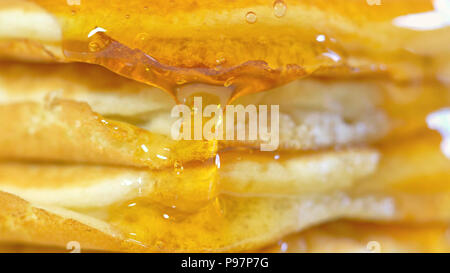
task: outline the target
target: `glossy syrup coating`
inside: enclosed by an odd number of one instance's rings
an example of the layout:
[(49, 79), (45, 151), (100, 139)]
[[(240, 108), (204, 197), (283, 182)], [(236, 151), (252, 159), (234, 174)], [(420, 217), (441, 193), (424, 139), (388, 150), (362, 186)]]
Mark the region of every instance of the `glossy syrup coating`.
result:
[(432, 30), (421, 33), (405, 28), (395, 27), (392, 22), (395, 18), (405, 15), (433, 11), (432, 2), (423, 0), (405, 1), (384, 0), (382, 6), (373, 6), (364, 1), (250, 1), (246, 0), (232, 1), (143, 1), (137, 0), (118, 2), (102, 1), (29, 0), (38, 4), (58, 18), (62, 27), (64, 56), (69, 60), (100, 64), (121, 75), (162, 88), (176, 97), (177, 87), (195, 82), (229, 86), (233, 89), (232, 99), (247, 93), (262, 91), (312, 73), (340, 70), (350, 71), (353, 67), (371, 72), (381, 70), (404, 70), (403, 74), (412, 74), (415, 70), (398, 64), (406, 61), (410, 66), (423, 68), (425, 55), (438, 54), (448, 56), (448, 49), (433, 49), (438, 53), (430, 53), (431, 49), (423, 51), (424, 38), (432, 37), (438, 40), (448, 38), (448, 30)]
[[(63, 30), (62, 46), (67, 60), (99, 64), (119, 74), (166, 90), (180, 101), (179, 90), (190, 83), (205, 83), (229, 88), (233, 90), (230, 100), (245, 94), (265, 90), (309, 74), (331, 74), (357, 70), (370, 73), (384, 71), (397, 77), (410, 79), (428, 72), (434, 76), (436, 66), (449, 59), (450, 54), (445, 42), (448, 37), (448, 29), (419, 31), (394, 26), (392, 21), (400, 16), (433, 11), (432, 1), (405, 1), (386, 0), (381, 7), (369, 5), (366, 1), (232, 1), (104, 1), (96, 0), (66, 1), (32, 0), (58, 18)], [(129, 242), (136, 242), (149, 251), (214, 251), (243, 250), (264, 245), (281, 236), (300, 230), (318, 222), (343, 216), (359, 219), (387, 219), (417, 221), (444, 220), (449, 218), (448, 211), (450, 203), (447, 197), (448, 161), (440, 152), (441, 138), (425, 129), (424, 135), (411, 133), (412, 140), (396, 142), (389, 146), (374, 146), (381, 156), (381, 163), (374, 175), (359, 187), (348, 191), (348, 196), (323, 195), (328, 201), (309, 199), (303, 196), (287, 197), (269, 196), (278, 187), (269, 185), (265, 197), (251, 197), (251, 191), (221, 193), (220, 177), (226, 169), (227, 162), (236, 161), (236, 154), (219, 153), (215, 142), (205, 143), (204, 161), (188, 164), (175, 159), (193, 155), (190, 142), (185, 149), (175, 148), (177, 158), (158, 153), (148, 164), (160, 163), (165, 169), (159, 173), (163, 187), (157, 188), (154, 195), (144, 195), (107, 207), (107, 222), (121, 231)], [(128, 139), (135, 140), (134, 131), (140, 133), (144, 144), (149, 142), (150, 136), (133, 127), (110, 120), (101, 121), (104, 128), (124, 127), (118, 142)], [(395, 117), (398, 110), (415, 118), (417, 114), (413, 106), (401, 108), (389, 100), (382, 106)], [(131, 158), (146, 159), (149, 153), (157, 150), (138, 142), (136, 151)], [(279, 160), (281, 166), (291, 154), (278, 153), (266, 155), (268, 161)], [(251, 154), (245, 149), (240, 155), (260, 163), (266, 160), (260, 153)], [(377, 207), (377, 197), (393, 201), (394, 207), (388, 202), (383, 206)], [(363, 199), (374, 209), (357, 211)], [(163, 138), (154, 145), (167, 149)], [(434, 107), (434, 97), (423, 103)], [(422, 183), (426, 178), (429, 192), (425, 192)], [(415, 133), (415, 123), (411, 122), (410, 131)], [(321, 214), (313, 208), (324, 208)], [(421, 125), (425, 114), (420, 113)], [(295, 156), (302, 156), (297, 150)]]

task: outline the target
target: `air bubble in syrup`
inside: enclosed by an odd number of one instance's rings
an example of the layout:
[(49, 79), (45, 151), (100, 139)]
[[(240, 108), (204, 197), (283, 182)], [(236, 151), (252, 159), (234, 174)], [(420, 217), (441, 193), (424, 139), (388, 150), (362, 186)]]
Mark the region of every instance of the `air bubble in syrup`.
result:
[(245, 17), (245, 18), (247, 22), (248, 23), (252, 24), (256, 22), (257, 21), (257, 17), (255, 13), (251, 11), (247, 13)]
[(283, 17), (285, 15), (287, 8), (286, 4), (282, 1), (280, 0), (276, 0), (273, 7), (274, 9), (274, 13), (276, 17)]

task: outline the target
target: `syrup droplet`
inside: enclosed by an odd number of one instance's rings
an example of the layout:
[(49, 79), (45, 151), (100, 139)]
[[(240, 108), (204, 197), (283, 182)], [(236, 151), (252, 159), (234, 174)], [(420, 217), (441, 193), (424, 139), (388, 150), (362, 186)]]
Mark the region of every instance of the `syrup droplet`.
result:
[(286, 5), (283, 1), (279, 0), (276, 0), (273, 7), (274, 9), (274, 13), (276, 17), (283, 17), (285, 14), (287, 9)]
[(251, 11), (247, 13), (245, 17), (247, 22), (248, 23), (252, 24), (256, 22), (257, 21), (257, 17), (255, 13)]

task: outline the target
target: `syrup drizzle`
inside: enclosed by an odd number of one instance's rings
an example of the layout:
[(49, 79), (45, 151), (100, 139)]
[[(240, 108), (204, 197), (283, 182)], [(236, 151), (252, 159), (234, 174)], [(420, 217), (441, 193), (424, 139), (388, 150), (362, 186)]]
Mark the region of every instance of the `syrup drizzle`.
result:
[[(187, 83), (202, 83), (220, 86), (233, 86), (234, 90), (230, 102), (240, 96), (273, 88), (311, 73), (321, 68), (327, 69), (336, 67), (336, 56), (343, 60), (346, 55), (335, 40), (331, 37), (325, 41), (316, 41), (317, 34), (310, 26), (294, 25), (280, 29), (279, 21), (298, 20), (292, 17), (300, 10), (302, 5), (314, 7), (350, 17), (354, 11), (347, 6), (360, 9), (365, 13), (367, 22), (391, 19), (401, 15), (429, 10), (433, 6), (427, 1), (418, 1), (408, 6), (392, 2), (385, 2), (386, 7), (381, 13), (361, 1), (354, 1), (349, 5), (331, 4), (327, 1), (304, 1), (300, 3), (278, 0), (269, 5), (264, 1), (239, 0), (231, 3), (223, 2), (180, 1), (175, 3), (155, 0), (151, 5), (145, 5), (144, 1), (136, 0), (112, 4), (103, 0), (79, 1), (53, 0), (28, 0), (38, 4), (59, 19), (63, 32), (63, 51), (68, 61), (84, 62), (101, 65), (123, 76), (158, 87), (168, 92), (176, 99), (177, 88)], [(237, 19), (232, 17), (228, 20), (223, 19), (219, 12), (232, 15), (239, 9), (246, 9), (247, 13)], [(218, 34), (212, 35), (211, 29)], [(92, 33), (96, 29), (103, 30)]]
[[(129, 26), (145, 17), (146, 13), (155, 12), (159, 15), (166, 16), (170, 10), (175, 8), (172, 3), (163, 4), (156, 8), (140, 5), (145, 1), (134, 1), (112, 4), (107, 1), (81, 0), (79, 5), (71, 1), (33, 0), (60, 18), (62, 22), (64, 36), (63, 47), (67, 60), (101, 65), (118, 74), (165, 90), (179, 103), (186, 104), (193, 93), (188, 91), (193, 84), (207, 84), (216, 86), (220, 93), (219, 100), (221, 104), (229, 103), (240, 96), (269, 89), (309, 74), (310, 70), (306, 71), (305, 64), (315, 69), (326, 63), (330, 68), (338, 64), (345, 56), (336, 44), (336, 40), (325, 33), (312, 32), (305, 36), (306, 48), (310, 48), (313, 42), (313, 50), (298, 58), (292, 63), (281, 62), (280, 66), (261, 58), (254, 58), (250, 54), (232, 58), (240, 52), (228, 52), (222, 48), (211, 48), (213, 57), (203, 62), (197, 60), (183, 59), (168, 60), (166, 56), (153, 54), (158, 41), (144, 29), (134, 29), (130, 27), (130, 33), (121, 33), (120, 23)], [(152, 238), (156, 230), (163, 232), (169, 227), (184, 237), (185, 233), (202, 237), (209, 243), (211, 234), (221, 234), (232, 238), (226, 226), (220, 224), (227, 219), (227, 209), (232, 210), (234, 200), (228, 200), (230, 206), (223, 205), (215, 190), (217, 172), (225, 162), (217, 152), (216, 157), (200, 164), (203, 172), (209, 170), (209, 176), (205, 176), (203, 185), (204, 201), (200, 206), (207, 217), (197, 219), (195, 214), (190, 215), (186, 212), (197, 211), (199, 206), (193, 206), (192, 210), (186, 208), (190, 207), (193, 199), (198, 199), (199, 193), (187, 188), (186, 199), (180, 200), (176, 194), (184, 192), (183, 184), (195, 183), (199, 175), (187, 174), (189, 167), (179, 162), (174, 162), (172, 176), (179, 177), (183, 183), (178, 183), (168, 191), (161, 194), (161, 200), (155, 200), (161, 207), (153, 211), (153, 203), (144, 197), (111, 208), (112, 221), (129, 231), (130, 239), (137, 239), (164, 249), (173, 236), (169, 233)], [(289, 16), (288, 8), (296, 5), (277, 0), (272, 5), (272, 17), (279, 21)], [(259, 17), (258, 9), (251, 9), (241, 18), (247, 27), (254, 27), (263, 22), (263, 16)], [(401, 9), (385, 9), (383, 14), (370, 13), (366, 16), (375, 20), (393, 18), (406, 12)], [(183, 1), (174, 4), (182, 11), (200, 8), (197, 1)], [(331, 5), (326, 1), (317, 1), (317, 7), (333, 8), (345, 10), (345, 5)], [(123, 13), (124, 9), (130, 12), (114, 18), (116, 22), (112, 23), (107, 19), (108, 11)], [(259, 42), (266, 46), (283, 35), (268, 39), (263, 36), (257, 37)], [(251, 211), (251, 203), (244, 203), (236, 211)], [(249, 5), (249, 1), (238, 1), (235, 8), (242, 8)], [(426, 11), (431, 6), (422, 1), (417, 9)], [(285, 158), (284, 154), (269, 155), (280, 162)], [(205, 231), (214, 231), (201, 234), (193, 232), (199, 227), (203, 227)], [(370, 9), (363, 0), (355, 8)], [(176, 242), (168, 250), (176, 250), (181, 240)], [(222, 35), (224, 45), (230, 38), (226, 34)], [(174, 25), (180, 19), (173, 14)], [(98, 12), (98, 18), (91, 16), (93, 12)], [(221, 8), (206, 6), (212, 4), (205, 3), (205, 8)], [(227, 243), (233, 243), (233, 240), (223, 240)], [(295, 32), (287, 31), (286, 36)], [(154, 229), (149, 231), (147, 224)], [(228, 4), (220, 2), (217, 6)], [(204, 28), (199, 26), (198, 33)], [(141, 149), (146, 152), (147, 146)], [(263, 3), (256, 1), (255, 5)], [(199, 247), (194, 244), (191, 248)], [(185, 218), (189, 220), (182, 223)]]

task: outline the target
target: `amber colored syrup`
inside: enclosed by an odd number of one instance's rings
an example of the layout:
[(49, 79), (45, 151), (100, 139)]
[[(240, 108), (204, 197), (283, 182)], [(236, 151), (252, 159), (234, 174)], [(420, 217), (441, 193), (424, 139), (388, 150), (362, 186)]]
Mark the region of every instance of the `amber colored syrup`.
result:
[[(63, 49), (67, 60), (99, 64), (123, 76), (164, 89), (180, 102), (177, 93), (180, 87), (193, 83), (204, 83), (212, 85), (230, 87), (234, 90), (229, 100), (245, 94), (266, 90), (311, 73), (321, 68), (333, 68), (337, 64), (328, 58), (323, 58), (323, 53), (332, 51), (341, 58), (345, 58), (345, 54), (338, 44), (329, 39), (324, 42), (317, 41), (317, 33), (314, 29), (291, 26), (264, 25), (264, 21), (281, 21), (293, 15), (290, 11), (297, 1), (283, 1), (284, 7), (269, 1), (166, 1), (133, 1), (80, 0), (80, 5), (69, 5), (66, 0), (32, 0), (53, 14), (60, 20), (63, 30)], [(288, 201), (259, 198), (243, 199), (220, 195), (214, 182), (220, 165), (220, 157), (200, 163), (200, 175), (196, 174), (185, 176), (188, 167), (175, 162), (173, 175), (181, 177), (157, 197), (147, 198), (143, 197), (110, 207), (110, 222), (121, 228), (128, 238), (141, 242), (152, 250), (160, 251), (207, 250), (225, 250), (233, 244), (256, 238), (276, 229), (279, 223), (286, 221), (282, 212), (292, 206)], [(351, 1), (352, 5), (348, 5), (341, 1), (305, 1), (300, 2), (341, 16), (360, 14), (355, 20), (359, 22), (372, 21), (387, 21), (400, 15), (432, 10), (431, 1), (415, 1), (412, 5), (403, 1), (382, 1), (387, 4), (382, 10), (368, 6), (366, 1)], [(243, 9), (239, 24), (234, 17), (217, 22), (207, 15), (221, 12), (230, 14), (235, 9)], [(258, 15), (259, 8), (272, 8), (277, 7), (270, 17)], [(448, 180), (448, 172), (430, 180)], [(192, 204), (199, 200), (206, 202), (190, 210)], [(436, 148), (440, 141), (434, 140), (430, 143), (430, 149)], [(96, 27), (106, 30), (89, 35)], [(190, 12), (198, 16), (196, 21), (191, 17)], [(249, 12), (254, 12), (255, 16), (245, 17)], [(196, 183), (203, 176), (205, 183)], [(406, 206), (405, 211), (412, 210)], [(403, 51), (399, 56), (405, 56)]]
[[(275, 192), (269, 192), (263, 196), (256, 196), (242, 192), (237, 195), (220, 194), (220, 183), (216, 192), (218, 195), (198, 210), (189, 212), (182, 212), (175, 207), (162, 207), (147, 198), (140, 198), (110, 207), (110, 222), (121, 228), (129, 238), (142, 243), (152, 251), (225, 251), (230, 249), (239, 250), (258, 247), (270, 242), (263, 239), (266, 235), (271, 238), (292, 232), (292, 226), (298, 223), (294, 216), (299, 202), (294, 196), (279, 197)], [(441, 153), (439, 145), (441, 138), (436, 132), (425, 132), (409, 140), (378, 146), (377, 150), (381, 153), (381, 162), (374, 174), (357, 183), (354, 189), (348, 191), (349, 196), (370, 196), (393, 199), (393, 212), (397, 221), (416, 222), (441, 221), (449, 217), (447, 212), (450, 204), (448, 181), (450, 176), (450, 161)], [(221, 155), (221, 164), (247, 157), (247, 151)], [(271, 159), (269, 155), (256, 151), (251, 155), (258, 160), (263, 161)], [(277, 154), (281, 163), (291, 155)], [(193, 198), (199, 195), (195, 192), (191, 192)], [(273, 231), (279, 229), (279, 234), (274, 235)]]
[[(365, 1), (354, 0), (350, 2), (331, 1), (255, 1), (243, 0), (230, 2), (226, 1), (145, 1), (139, 0), (110, 2), (105, 0), (85, 1), (49, 0), (31, 0), (47, 10), (59, 19), (63, 32), (63, 50), (67, 60), (99, 64), (119, 74), (163, 89), (176, 97), (177, 88), (187, 83), (204, 83), (223, 86), (233, 86), (235, 89), (231, 99), (247, 94), (269, 89), (321, 69), (333, 69), (340, 61), (330, 59), (330, 54), (344, 60), (346, 53), (340, 47), (339, 41), (331, 37), (318, 41), (317, 37), (322, 34), (309, 24), (301, 24), (293, 11), (303, 5), (312, 9), (325, 10), (331, 14), (351, 17), (357, 23), (388, 21), (400, 15), (432, 10), (431, 1), (423, 1), (417, 0), (407, 5), (400, 1), (383, 1), (383, 8), (370, 7)], [(247, 12), (254, 12), (258, 20), (254, 23), (246, 18)], [(396, 58), (405, 58), (405, 52), (396, 52)], [(101, 28), (99, 32), (91, 31)]]
[(346, 221), (336, 221), (338, 222), (327, 223), (306, 231), (286, 237), (262, 251), (272, 253), (300, 253), (307, 252), (311, 253), (334, 252), (356, 252), (371, 253), (383, 252), (387, 253), (394, 252), (448, 252), (450, 249), (450, 242), (448, 235), (449, 226), (445, 223), (421, 224), (417, 225), (403, 224), (382, 224), (366, 223)]

